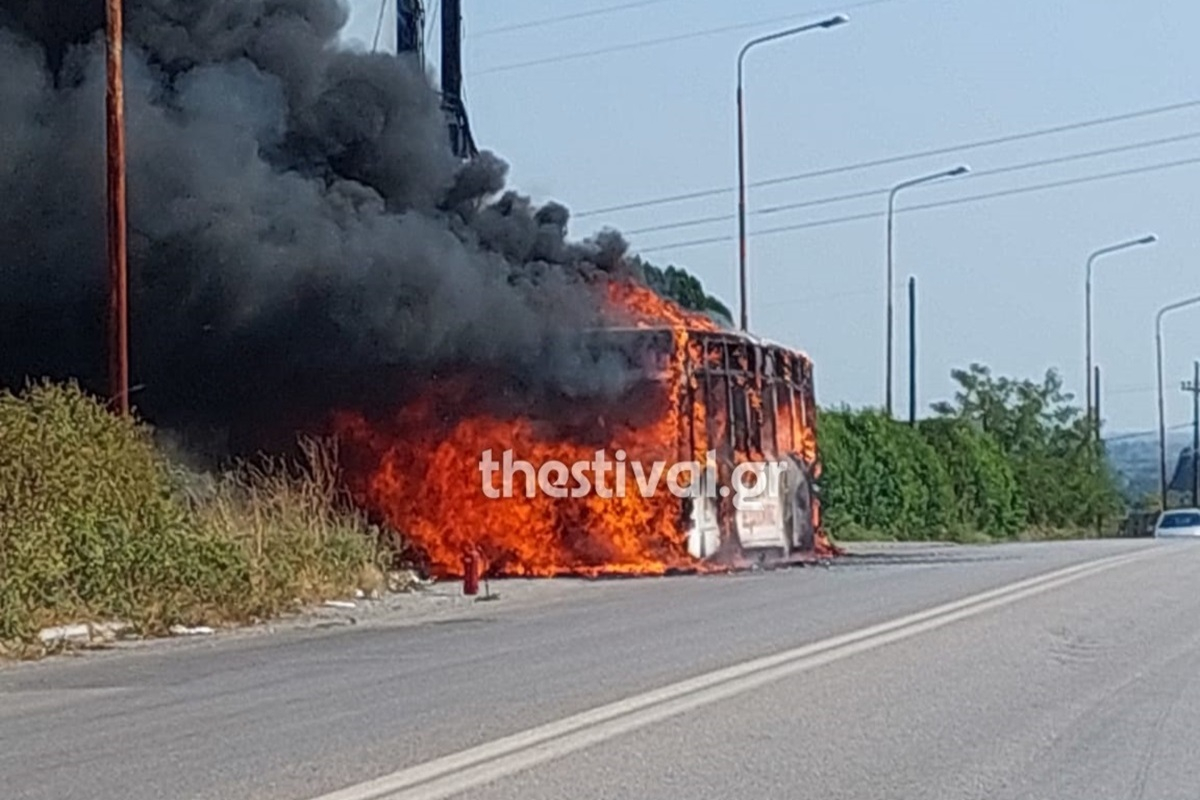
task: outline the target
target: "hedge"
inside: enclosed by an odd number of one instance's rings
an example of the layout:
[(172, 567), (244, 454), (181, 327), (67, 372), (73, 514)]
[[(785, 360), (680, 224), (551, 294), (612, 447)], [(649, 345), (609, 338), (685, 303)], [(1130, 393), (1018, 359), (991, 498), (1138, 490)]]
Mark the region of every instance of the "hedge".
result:
[(993, 377), (988, 369), (978, 364), (952, 373), (960, 388), (953, 402), (935, 405), (936, 415), (913, 426), (889, 418), (879, 410), (824, 409), (818, 417), (818, 439), (823, 467), (821, 491), (827, 527), (835, 537), (881, 536), (896, 539), (1011, 538), (1032, 533), (1081, 534), (1095, 531), (1098, 520), (1111, 528), (1122, 507), (1118, 481), (1095, 438), (1095, 429), (1062, 389), (1061, 379), (1051, 370), (1041, 382)]

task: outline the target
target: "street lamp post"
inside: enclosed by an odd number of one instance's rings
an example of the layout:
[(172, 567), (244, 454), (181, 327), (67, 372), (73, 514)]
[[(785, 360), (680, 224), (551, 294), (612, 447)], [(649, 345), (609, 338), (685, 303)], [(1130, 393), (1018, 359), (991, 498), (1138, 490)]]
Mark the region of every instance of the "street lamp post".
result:
[(1156, 235), (1150, 234), (1142, 237), (1099, 249), (1090, 255), (1087, 262), (1085, 287), (1086, 371), (1087, 389), (1086, 393), (1088, 418), (1098, 429), (1099, 425), (1097, 410), (1093, 401), (1093, 345), (1092, 322), (1092, 301), (1093, 269), (1095, 261), (1103, 256), (1134, 247), (1149, 245), (1158, 241)]
[(1165, 407), (1163, 377), (1163, 354), (1162, 321), (1165, 315), (1174, 311), (1200, 304), (1200, 295), (1164, 306), (1157, 312), (1155, 324), (1157, 376), (1157, 386), (1160, 474), (1160, 510), (1166, 511), (1167, 481)]
[(745, 56), (750, 49), (758, 45), (818, 29), (829, 29), (843, 24), (849, 21), (845, 15), (840, 14), (824, 20), (795, 27), (749, 40), (740, 50), (737, 61), (737, 118), (738, 178), (739, 186), (738, 213), (740, 324), (743, 331), (748, 331), (747, 286), (746, 203), (744, 108), (743, 77)]
[(893, 253), (895, 198), (901, 190), (940, 179), (967, 174), (970, 170), (968, 166), (962, 165), (952, 169), (901, 182), (893, 187), (889, 193), (887, 223), (887, 298), (886, 321), (886, 376), (885, 403), (889, 419), (893, 416), (893, 366), (894, 344), (894, 262)]

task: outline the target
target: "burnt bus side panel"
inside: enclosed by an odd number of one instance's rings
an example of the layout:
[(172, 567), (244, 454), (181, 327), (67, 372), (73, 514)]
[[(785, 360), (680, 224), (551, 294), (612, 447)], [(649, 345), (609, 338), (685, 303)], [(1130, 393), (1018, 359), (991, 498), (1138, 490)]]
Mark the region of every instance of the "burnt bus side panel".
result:
[[(820, 519), (814, 483), (819, 473), (815, 436), (816, 411), (811, 362), (802, 354), (729, 332), (652, 330), (620, 331), (621, 351), (651, 380), (671, 380), (672, 390), (666, 398), (677, 429), (667, 447), (682, 462), (710, 461), (715, 480), (699, 498), (680, 499), (680, 513), (688, 538), (688, 550), (694, 557), (721, 562), (811, 555), (816, 551)], [(720, 489), (732, 490), (734, 468), (744, 464), (783, 464), (786, 468), (780, 486), (761, 510), (736, 509), (731, 491), (723, 498)], [(612, 347), (612, 335), (596, 342), (602, 347)]]
[[(775, 346), (764, 345), (730, 333), (690, 332), (686, 356), (687, 376), (683, 390), (693, 407), (679, 418), (689, 429), (692, 453), (709, 454), (715, 463), (716, 485), (711, 491), (708, 509), (691, 508), (691, 518), (697, 526), (706, 510), (711, 513), (706, 525), (720, 529), (720, 546), (713, 556), (719, 559), (749, 557), (763, 548), (789, 555), (814, 552), (819, 521), (813, 484), (816, 461), (811, 363), (804, 356)], [(786, 463), (787, 468), (779, 491), (761, 512), (735, 509), (732, 496), (721, 498), (720, 488), (733, 489), (733, 470), (742, 463)], [(709, 547), (692, 549), (709, 556)]]

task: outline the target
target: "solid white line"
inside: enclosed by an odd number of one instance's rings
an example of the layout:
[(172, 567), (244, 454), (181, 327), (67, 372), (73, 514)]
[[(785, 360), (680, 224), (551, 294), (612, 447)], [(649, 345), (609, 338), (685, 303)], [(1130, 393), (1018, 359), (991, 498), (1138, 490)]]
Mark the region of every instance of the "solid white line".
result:
[(1094, 575), (1148, 555), (1152, 550), (1141, 550), (1135, 553), (1111, 557), (1057, 570), (882, 623), (705, 674), (571, 716), (319, 797), (313, 800), (438, 800), (679, 714), (755, 689), (765, 684), (963, 620)]

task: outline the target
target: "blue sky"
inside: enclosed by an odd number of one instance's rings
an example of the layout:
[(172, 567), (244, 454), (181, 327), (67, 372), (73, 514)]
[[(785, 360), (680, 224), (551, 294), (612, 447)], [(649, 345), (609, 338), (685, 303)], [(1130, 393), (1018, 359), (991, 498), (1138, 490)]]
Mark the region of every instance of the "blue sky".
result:
[[(476, 141), (510, 161), (513, 186), (539, 200), (556, 199), (579, 212), (670, 195), (733, 187), (736, 182), (734, 94), (736, 52), (746, 39), (845, 9), (851, 24), (765, 45), (747, 57), (747, 176), (753, 182), (1200, 99), (1200, 2), (1188, 0), (881, 0), (875, 2), (664, 0), (639, 4), (628, 0), (464, 0), (466, 97)], [(1200, 158), (1200, 137), (1035, 168), (925, 185), (899, 196), (896, 239), (897, 284), (916, 274), (919, 288), (919, 407), (951, 395), (950, 369), (979, 360), (1000, 373), (1035, 378), (1054, 366), (1081, 397), (1084, 383), (1084, 262), (1093, 249), (1152, 231), (1161, 243), (1115, 255), (1097, 263), (1095, 293), (1095, 353), (1106, 383), (1104, 415), (1109, 433), (1156, 427), (1154, 314), (1162, 305), (1200, 292), (1200, 163), (932, 209), (904, 211), (905, 207)], [(750, 320), (754, 332), (808, 352), (816, 362), (818, 396), (822, 404), (881, 405), (884, 391), (885, 227), (882, 217), (754, 236), (755, 231), (886, 210), (885, 195), (767, 214), (770, 207), (886, 188), (902, 180), (966, 163), (976, 172), (1200, 133), (1199, 106), (998, 146), (750, 189)], [(677, 243), (735, 235), (736, 196), (730, 191), (701, 199), (576, 218), (571, 232), (582, 238), (607, 225), (627, 231), (707, 217), (729, 217), (704, 225), (628, 236), (655, 263), (684, 265), (736, 310), (736, 241), (684, 247)], [(1190, 422), (1191, 401), (1178, 387), (1200, 355), (1200, 306), (1166, 318), (1168, 425)], [(896, 408), (907, 411), (906, 299), (897, 285)], [(372, 42), (381, 0), (353, 0), (346, 41)], [(612, 6), (637, 6), (572, 20), (502, 32), (495, 29)], [(639, 43), (733, 26), (737, 29), (644, 46)], [(391, 47), (391, 0), (382, 44)]]

